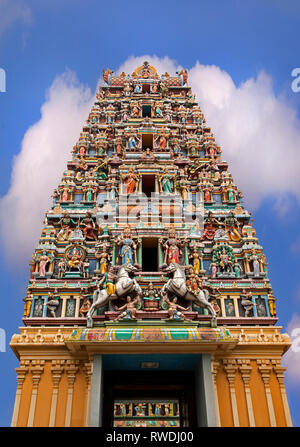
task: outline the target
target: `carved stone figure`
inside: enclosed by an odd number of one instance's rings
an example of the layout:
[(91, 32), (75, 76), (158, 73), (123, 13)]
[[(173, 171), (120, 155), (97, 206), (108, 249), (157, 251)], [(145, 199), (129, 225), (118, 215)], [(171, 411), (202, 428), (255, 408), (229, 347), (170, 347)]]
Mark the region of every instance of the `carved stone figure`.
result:
[(126, 194), (130, 194), (136, 192), (138, 183), (139, 182), (139, 178), (138, 174), (134, 173), (133, 169), (130, 169), (127, 174), (121, 176), (123, 182), (126, 186), (124, 193)]
[(127, 296), (127, 303), (119, 308), (115, 305), (115, 310), (117, 311), (121, 311), (125, 310), (115, 319), (120, 320), (129, 320), (136, 319), (136, 313), (137, 311), (136, 306), (139, 302), (141, 297), (137, 296), (134, 300), (129, 296)]
[(175, 297), (171, 300), (169, 300), (167, 293), (163, 295), (163, 300), (167, 303), (168, 307), (168, 311), (169, 319), (172, 320), (180, 320), (180, 321), (184, 320), (191, 321), (184, 317), (184, 314), (180, 311), (188, 311), (188, 308), (185, 308), (177, 304), (177, 297)]
[(115, 290), (113, 294), (109, 294), (107, 287), (101, 290), (97, 288), (93, 295), (93, 303), (87, 315), (90, 320), (94, 312), (97, 308), (105, 306), (111, 299), (116, 299), (125, 295), (129, 295), (142, 296), (142, 290), (135, 279), (129, 276), (133, 276), (136, 271), (137, 273), (137, 268), (130, 264), (125, 264), (121, 266), (115, 280)]
[(242, 305), (245, 310), (245, 317), (249, 317), (249, 315), (253, 308), (257, 304), (254, 304), (252, 300), (251, 301), (252, 296), (251, 292), (246, 292), (246, 289), (242, 289), (241, 300), (242, 298), (241, 303)]
[(161, 293), (163, 297), (166, 292), (169, 294), (184, 298), (184, 299), (194, 301), (197, 306), (205, 308), (210, 312), (213, 317), (217, 316), (216, 315), (215, 311), (211, 305), (208, 300), (209, 296), (208, 291), (204, 289), (199, 292), (198, 296), (195, 296), (193, 293), (189, 292), (186, 283), (186, 278), (185, 274), (183, 270), (179, 265), (175, 263), (171, 263), (165, 270), (166, 273), (171, 273), (172, 277), (163, 287)]
[(59, 305), (59, 300), (60, 298), (58, 294), (57, 296), (57, 289), (55, 289), (53, 294), (50, 293), (52, 292), (48, 292), (48, 298), (47, 303), (44, 304), (44, 306), (46, 306), (50, 312), (51, 316), (54, 318), (56, 318), (56, 312), (57, 308)]
[(121, 247), (120, 249), (120, 253), (121, 261), (122, 265), (127, 264), (132, 264), (137, 263), (136, 260), (136, 247), (137, 247), (131, 236), (131, 232), (129, 227), (127, 227), (117, 241), (116, 244)]

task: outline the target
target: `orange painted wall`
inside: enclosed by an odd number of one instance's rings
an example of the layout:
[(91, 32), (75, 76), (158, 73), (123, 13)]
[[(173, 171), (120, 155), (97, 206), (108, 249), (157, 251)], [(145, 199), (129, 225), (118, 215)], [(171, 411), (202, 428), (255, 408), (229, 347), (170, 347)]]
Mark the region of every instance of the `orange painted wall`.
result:
[(24, 381), (21, 399), (20, 404), (18, 421), (17, 425), (21, 427), (23, 427), (27, 426), (28, 417), (30, 405), (32, 390), (32, 381), (31, 372), (27, 373)]
[(52, 390), (51, 366), (51, 362), (45, 362), (44, 368), (44, 372), (42, 373), (39, 385), (37, 398), (35, 414), (34, 421), (34, 426), (39, 427), (45, 427), (49, 425), (49, 420), (51, 404)]
[(66, 411), (67, 395), (68, 386), (67, 375), (63, 372), (62, 377), (59, 386), (58, 399), (57, 404), (56, 417), (55, 426), (60, 427), (64, 427), (65, 425), (65, 415)]
[(251, 362), (252, 370), (250, 378), (250, 386), (253, 409), (255, 421), (255, 425), (258, 427), (263, 426), (261, 427), (270, 426), (270, 419), (269, 419), (267, 403), (265, 390), (263, 382), (259, 371), (257, 365), (255, 361)]
[(71, 426), (75, 427), (79, 427), (84, 426), (84, 418), (86, 398), (86, 383), (84, 374), (81, 368), (77, 375), (76, 374), (76, 379), (74, 384), (73, 397), (72, 407)]
[[(257, 366), (256, 361), (251, 361), (252, 370), (250, 378), (250, 388), (256, 427), (263, 426), (270, 426), (267, 403), (264, 385), (259, 371)], [(50, 413), (52, 393), (51, 362), (46, 360), (39, 384), (34, 422), (34, 426), (48, 426)], [(84, 371), (81, 364), (74, 384), (71, 421), (71, 426), (76, 427), (84, 426), (86, 406), (86, 394), (87, 388)], [(228, 427), (233, 426), (233, 417), (232, 412), (229, 386), (225, 370), (221, 367), (218, 372), (216, 385), (217, 387), (221, 426)], [(238, 411), (240, 426), (249, 426), (248, 413), (244, 385), (240, 372), (237, 371), (235, 381), (235, 387)], [(27, 426), (28, 417), (32, 390), (32, 377), (30, 371), (25, 378), (21, 397), (18, 421), (18, 426)], [(275, 373), (271, 371), (270, 384), (277, 426), (286, 426), (284, 411), (279, 384)], [(65, 425), (65, 417), (68, 385), (67, 374), (63, 372), (59, 387), (55, 425), (62, 427)]]
[(218, 399), (219, 404), (220, 418), (221, 426), (228, 427), (233, 426), (233, 417), (231, 409), (231, 403), (229, 386), (226, 374), (224, 370), (220, 369), (217, 377), (217, 381)]
[(273, 372), (271, 373), (270, 382), (270, 386), (273, 403), (277, 426), (281, 427), (285, 427), (286, 426), (286, 422), (285, 418), (284, 411), (281, 394), (279, 384), (275, 373)]
[(249, 425), (248, 411), (247, 408), (246, 397), (244, 388), (244, 384), (240, 372), (237, 372), (235, 380), (235, 385), (237, 404), (238, 409), (239, 423), (241, 427), (248, 427)]

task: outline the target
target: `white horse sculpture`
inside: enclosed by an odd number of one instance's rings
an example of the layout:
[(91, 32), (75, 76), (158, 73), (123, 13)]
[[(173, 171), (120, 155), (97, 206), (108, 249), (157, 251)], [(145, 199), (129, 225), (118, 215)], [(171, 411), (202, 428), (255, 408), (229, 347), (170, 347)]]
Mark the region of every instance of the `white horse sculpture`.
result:
[(208, 310), (215, 319), (217, 314), (208, 300), (209, 296), (209, 292), (205, 289), (201, 290), (197, 296), (189, 291), (186, 285), (186, 276), (184, 271), (182, 267), (175, 263), (171, 263), (171, 264), (163, 270), (166, 272), (172, 274), (172, 278), (163, 286), (162, 291), (162, 297), (165, 292), (176, 295), (178, 297), (188, 300), (194, 301), (197, 306), (208, 309)]
[(136, 272), (137, 268), (128, 263), (123, 265), (120, 269), (117, 275), (116, 282), (116, 294), (108, 295), (107, 289), (96, 289), (93, 295), (93, 303), (87, 314), (87, 318), (91, 319), (95, 310), (106, 305), (109, 301), (114, 300), (125, 295), (135, 292), (135, 294), (140, 296), (142, 295), (142, 291), (139, 285), (135, 279), (130, 277), (129, 275)]

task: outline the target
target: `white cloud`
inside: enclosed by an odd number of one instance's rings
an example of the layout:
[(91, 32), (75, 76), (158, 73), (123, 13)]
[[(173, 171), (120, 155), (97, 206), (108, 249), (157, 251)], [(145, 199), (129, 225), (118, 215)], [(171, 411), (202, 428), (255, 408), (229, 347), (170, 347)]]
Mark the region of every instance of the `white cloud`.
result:
[(238, 185), (244, 193), (247, 205), (256, 209), (264, 199), (271, 196), (277, 199), (276, 211), (282, 216), (287, 210), (287, 195), (292, 192), (300, 201), (300, 180), (298, 172), (300, 161), (299, 145), (300, 141), (300, 122), (297, 116), (296, 110), (287, 105), (282, 99), (275, 95), (272, 86), (272, 80), (266, 73), (260, 72), (256, 79), (251, 78), (237, 87), (227, 73), (214, 66), (203, 66), (198, 63), (190, 71), (190, 83), (194, 90), (208, 122), (214, 133), (217, 141), (222, 147), (224, 156), (229, 163), (229, 167)]
[(293, 386), (297, 385), (299, 388), (300, 364), (300, 315), (294, 314), (292, 318), (287, 327), (287, 331), (290, 336), (292, 343), (291, 347), (283, 357), (283, 364), (287, 369), (286, 373), (289, 385)]
[(32, 14), (30, 8), (21, 1), (17, 0), (12, 1), (10, 0), (0, 0), (0, 35), (16, 22), (20, 21), (26, 24), (30, 24), (32, 20)]
[[(274, 93), (271, 77), (262, 71), (258, 75), (256, 79), (252, 78), (236, 87), (230, 75), (215, 65), (205, 66), (198, 62), (189, 71), (189, 77), (188, 82), (196, 96), (208, 123), (215, 135), (217, 143), (221, 146), (224, 158), (229, 162), (229, 168), (233, 175), (238, 186), (244, 194), (247, 207), (257, 208), (264, 199), (271, 196), (276, 199), (275, 211), (281, 216), (285, 215), (289, 208), (288, 194), (293, 193), (300, 201), (300, 177), (298, 173), (298, 168), (300, 164), (300, 121), (297, 117), (297, 112)], [(145, 60), (157, 67), (159, 75), (167, 71), (172, 75), (179, 69), (177, 62), (167, 57), (163, 58), (147, 55), (139, 57), (131, 57), (117, 70), (130, 73)]]
[(93, 99), (90, 89), (79, 84), (74, 73), (67, 72), (55, 79), (46, 96), (46, 100), (41, 109), (41, 119), (27, 130), (22, 142), (21, 151), (15, 158), (13, 165), (10, 190), (0, 201), (0, 216), (1, 234), (6, 254), (14, 264), (23, 263), (26, 257), (30, 257), (41, 233), (42, 223), (45, 212), (49, 209), (51, 202), (50, 197), (54, 188), (56, 188), (67, 165), (67, 160), (71, 158), (71, 151), (78, 138), (84, 122), (87, 118)]
[[(205, 66), (197, 63), (189, 71), (189, 82), (222, 150), (238, 186), (244, 194), (247, 205), (252, 209), (259, 206), (265, 198), (272, 196), (277, 199), (275, 210), (279, 215), (284, 215), (289, 207), (288, 197), (293, 194), (300, 200), (300, 178), (298, 174), (300, 133), (300, 123), (295, 110), (274, 93), (271, 79), (265, 72), (260, 72), (256, 79), (252, 78), (238, 86), (235, 85), (230, 75), (216, 66)], [(46, 101), (42, 107), (42, 115), (40, 120), (26, 132), (22, 144), (22, 148), (14, 163), (10, 191), (1, 201), (2, 216), (1, 220), (3, 241), (9, 241), (9, 252), (14, 260), (24, 254), (30, 255), (40, 233), (42, 217), (50, 202), (49, 197), (59, 181), (73, 145), (77, 139), (92, 104), (91, 92), (77, 83), (71, 74), (57, 78), (51, 87)], [(130, 56), (116, 71), (129, 74), (146, 60), (156, 67), (159, 75), (167, 71), (172, 75), (181, 67), (177, 62), (167, 57), (161, 58), (155, 56), (146, 55), (138, 57)]]

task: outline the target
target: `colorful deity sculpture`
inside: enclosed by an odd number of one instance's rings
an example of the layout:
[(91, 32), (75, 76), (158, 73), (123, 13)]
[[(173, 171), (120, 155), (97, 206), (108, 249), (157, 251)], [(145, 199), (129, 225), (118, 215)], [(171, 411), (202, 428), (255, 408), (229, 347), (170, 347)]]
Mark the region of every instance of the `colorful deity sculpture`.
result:
[(174, 263), (179, 264), (180, 256), (181, 256), (181, 252), (180, 248), (184, 246), (185, 242), (186, 241), (182, 242), (176, 237), (176, 233), (175, 228), (170, 227), (168, 238), (166, 242), (163, 242), (161, 238), (160, 243), (165, 251), (164, 262), (165, 263), (169, 264)]
[(251, 292), (247, 292), (246, 289), (244, 289), (242, 290), (241, 299), (241, 304), (245, 310), (245, 317), (249, 317), (250, 313), (252, 310), (254, 306), (256, 306), (256, 304), (254, 304), (252, 300), (252, 296)]
[(219, 227), (220, 226), (224, 224), (213, 217), (213, 213), (209, 210), (207, 218), (205, 218), (204, 225), (204, 230), (202, 235), (201, 236), (201, 240), (207, 239), (208, 240), (213, 240), (216, 232)]
[(46, 303), (44, 303), (44, 306), (49, 310), (51, 317), (56, 318), (56, 311), (59, 305), (59, 302), (60, 298), (58, 294), (57, 289), (55, 289), (53, 294), (52, 295), (50, 291), (48, 294), (48, 299)]
[(51, 258), (48, 256), (46, 251), (43, 251), (39, 258), (39, 270), (38, 270), (40, 278), (41, 277), (45, 277), (46, 275), (46, 269), (49, 263)]
[(128, 173), (121, 176), (124, 184), (125, 185), (125, 189), (124, 193), (127, 194), (131, 194), (135, 192), (136, 192), (139, 180), (139, 175), (134, 172), (133, 169), (131, 169), (127, 172)]
[(252, 253), (249, 259), (253, 264), (253, 270), (254, 276), (259, 276), (260, 274), (260, 259), (256, 252), (256, 251), (253, 247), (252, 252)]
[(199, 294), (200, 290), (202, 290), (203, 286), (202, 280), (199, 277), (194, 271), (193, 267), (189, 267), (189, 273), (188, 271), (186, 283), (188, 291), (195, 295), (197, 297)]
[(101, 252), (99, 249), (95, 255), (96, 259), (98, 259), (99, 265), (99, 269), (101, 274), (103, 274), (107, 272), (108, 267), (108, 263), (111, 258), (111, 255), (107, 252), (107, 248), (108, 247), (104, 246)]
[(128, 295), (126, 300), (127, 300), (126, 304), (120, 307), (115, 306), (115, 310), (118, 311), (123, 311), (117, 318), (117, 320), (122, 320), (120, 319), (127, 320), (131, 320), (136, 319), (136, 315), (137, 311), (136, 306), (139, 303), (140, 299), (138, 295), (134, 300), (129, 296)]
[(86, 217), (81, 221), (80, 225), (82, 228), (82, 230), (86, 240), (97, 240), (97, 237), (95, 233), (96, 226), (94, 221), (90, 212), (86, 212)]
[(240, 225), (239, 221), (235, 218), (233, 213), (231, 211), (228, 216), (225, 219), (225, 230), (229, 240), (232, 241), (236, 242), (240, 241), (242, 237), (238, 229)]
[(189, 256), (189, 258), (193, 259), (193, 267), (194, 273), (198, 275), (200, 271), (201, 267), (202, 257), (195, 247), (193, 251)]
[(24, 317), (28, 317), (27, 318), (30, 316), (32, 304), (33, 296), (33, 295), (28, 287), (27, 296), (23, 299), (24, 303)]
[(160, 297), (157, 291), (153, 286), (153, 282), (150, 282), (148, 287), (145, 292), (143, 297), (144, 303), (144, 308), (145, 310), (150, 311), (158, 310), (159, 308)]
[(131, 233), (130, 227), (126, 227), (124, 230), (123, 235), (118, 238), (117, 242), (116, 242), (118, 246), (120, 246), (119, 252), (121, 259), (121, 261), (122, 265), (128, 263), (133, 265), (136, 261), (136, 249), (137, 247), (135, 243), (132, 238)]
[(62, 218), (59, 220), (60, 230), (58, 233), (57, 238), (59, 241), (63, 241), (68, 240), (69, 237), (72, 231), (72, 226), (76, 226), (78, 224), (74, 220), (70, 218), (68, 211), (64, 211)]
[(174, 298), (170, 300), (167, 295), (166, 293), (163, 297), (164, 300), (168, 306), (168, 310), (167, 312), (170, 320), (179, 320), (179, 321), (184, 320), (191, 321), (187, 319), (181, 311), (188, 311), (189, 309), (177, 304), (177, 297), (174, 297)]
[(174, 175), (170, 174), (168, 168), (165, 168), (162, 174), (160, 175), (159, 180), (161, 187), (161, 191), (167, 194), (171, 194), (173, 193), (174, 185)]

